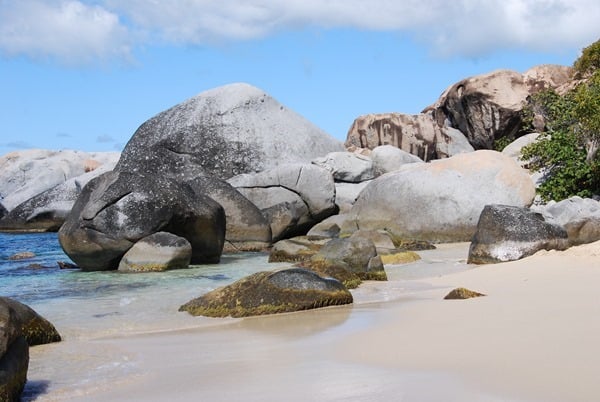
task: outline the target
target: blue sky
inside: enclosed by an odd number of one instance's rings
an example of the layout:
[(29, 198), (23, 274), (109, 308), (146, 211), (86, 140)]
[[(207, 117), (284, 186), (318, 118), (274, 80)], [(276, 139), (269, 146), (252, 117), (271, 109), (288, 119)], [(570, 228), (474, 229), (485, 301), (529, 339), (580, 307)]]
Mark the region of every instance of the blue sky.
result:
[(523, 72), (534, 65), (550, 63), (570, 65), (583, 47), (599, 39), (600, 4), (596, 1), (552, 0), (422, 1), (287, 0), (153, 0), (0, 0), (0, 155), (21, 148), (75, 149), (104, 151), (121, 149), (141, 123), (159, 112), (205, 90), (233, 82), (247, 82), (260, 88), (342, 141), (353, 120), (361, 114), (383, 112), (417, 113), (435, 101), (446, 87), (466, 77), (506, 67)]

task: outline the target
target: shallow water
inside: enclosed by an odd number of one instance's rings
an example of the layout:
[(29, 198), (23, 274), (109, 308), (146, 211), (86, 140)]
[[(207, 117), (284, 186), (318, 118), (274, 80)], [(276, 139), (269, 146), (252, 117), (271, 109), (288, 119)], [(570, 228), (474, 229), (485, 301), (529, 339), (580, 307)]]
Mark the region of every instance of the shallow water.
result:
[[(29, 305), (53, 323), (65, 338), (91, 338), (109, 335), (165, 330), (199, 325), (199, 320), (190, 320), (189, 314), (176, 312), (180, 305), (213, 289), (227, 284), (255, 272), (280, 268), (290, 265), (285, 263), (269, 264), (265, 253), (244, 253), (224, 255), (219, 264), (193, 266), (189, 269), (162, 272), (125, 274), (117, 272), (83, 272), (79, 270), (59, 269), (57, 261), (71, 262), (61, 250), (55, 233), (25, 234), (24, 235), (0, 234), (0, 295), (14, 298)], [(30, 259), (13, 261), (8, 259), (11, 255), (25, 251), (33, 252), (36, 256)]]
[[(226, 329), (241, 326), (261, 335), (265, 330), (274, 331), (271, 336), (310, 341), (342, 336), (359, 328), (370, 326), (380, 302), (399, 299), (410, 301), (425, 297), (432, 288), (422, 279), (469, 269), (465, 262), (465, 245), (440, 245), (437, 250), (419, 252), (423, 259), (411, 264), (386, 266), (389, 282), (370, 282), (353, 291), (356, 304), (327, 310), (310, 312), (314, 320), (297, 322), (295, 314), (244, 320), (195, 317), (177, 311), (180, 305), (211, 290), (258, 271), (271, 270), (291, 266), (287, 263), (269, 264), (264, 253), (242, 253), (223, 256), (220, 264), (196, 266), (189, 269), (154, 273), (126, 274), (115, 272), (85, 272), (59, 269), (57, 261), (70, 261), (60, 248), (55, 233), (21, 235), (0, 234), (0, 295), (9, 296), (29, 305), (54, 324), (63, 337), (64, 342), (31, 348), (29, 379), (23, 397), (23, 401), (87, 400), (93, 393), (99, 397), (115, 386), (126, 384), (148, 374), (143, 371), (142, 357), (122, 348), (128, 338), (137, 343), (154, 333), (174, 334), (172, 340), (178, 342), (183, 329), (202, 329), (200, 343), (204, 344), (207, 331), (213, 328), (217, 331), (213, 347), (222, 349)], [(9, 261), (8, 256), (23, 251), (35, 252), (36, 256), (29, 260)], [(225, 344), (251, 341), (246, 339), (229, 339)], [(152, 353), (160, 353), (157, 344)], [(361, 395), (355, 388), (350, 394)], [(278, 323), (274, 326), (267, 323), (274, 320)], [(115, 343), (115, 339), (123, 339), (122, 343)], [(214, 399), (221, 393), (215, 390)], [(341, 400), (336, 397), (322, 400)]]

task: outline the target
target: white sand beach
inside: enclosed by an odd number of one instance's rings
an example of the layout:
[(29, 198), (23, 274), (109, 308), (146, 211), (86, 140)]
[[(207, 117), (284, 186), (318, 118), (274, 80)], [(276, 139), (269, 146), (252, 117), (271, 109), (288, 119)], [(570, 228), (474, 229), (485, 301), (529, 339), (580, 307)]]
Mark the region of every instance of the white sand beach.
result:
[[(467, 244), (443, 245), (419, 266), (402, 268), (386, 267), (391, 281), (366, 283), (354, 292), (355, 305), (289, 314), (234, 320), (207, 319), (182, 316), (179, 327), (97, 338), (67, 336), (64, 342), (32, 348), (29, 377), (31, 388), (36, 391), (29, 399), (39, 401), (452, 401), (595, 401), (600, 395), (600, 241), (564, 251), (542, 252), (520, 261), (465, 269), (436, 271), (440, 265), (464, 264), (456, 258), (466, 258)], [(464, 300), (442, 300), (450, 290), (460, 286), (484, 293), (486, 297)], [(411, 279), (398, 279), (402, 270), (416, 273)], [(432, 266), (430, 272), (417, 272)]]

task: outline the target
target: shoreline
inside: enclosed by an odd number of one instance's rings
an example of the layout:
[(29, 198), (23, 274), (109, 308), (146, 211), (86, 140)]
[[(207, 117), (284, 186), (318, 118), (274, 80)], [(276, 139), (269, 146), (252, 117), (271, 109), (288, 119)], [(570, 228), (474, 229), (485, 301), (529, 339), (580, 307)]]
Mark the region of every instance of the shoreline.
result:
[[(600, 362), (595, 359), (600, 331), (600, 303), (596, 296), (596, 283), (600, 283), (600, 241), (561, 252), (543, 252), (519, 261), (478, 267), (425, 278), (366, 283), (354, 291), (356, 304), (301, 312), (221, 321), (214, 325), (86, 339), (77, 339), (31, 349), (29, 393), (24, 400), (49, 401), (112, 401), (138, 399), (149, 401), (175, 400), (250, 401), (302, 400), (339, 401), (357, 400), (448, 401), (529, 401), (594, 400), (600, 391), (595, 375), (600, 371)], [(449, 290), (459, 285), (484, 293), (486, 297), (467, 300), (441, 300)]]

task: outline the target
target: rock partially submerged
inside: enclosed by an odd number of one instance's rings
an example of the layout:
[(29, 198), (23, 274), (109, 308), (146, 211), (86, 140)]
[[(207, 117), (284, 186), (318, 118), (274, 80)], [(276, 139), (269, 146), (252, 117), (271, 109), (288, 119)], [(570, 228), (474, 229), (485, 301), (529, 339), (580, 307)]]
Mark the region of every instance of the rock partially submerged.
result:
[(296, 268), (272, 272), (261, 272), (251, 275), (236, 282), (208, 293), (181, 306), (179, 311), (186, 311), (193, 315), (200, 315), (212, 317), (241, 317), (298, 311), (330, 306), (348, 304), (353, 302), (351, 293), (337, 280), (329, 278), (323, 278), (308, 270)]
[(119, 263), (118, 270), (122, 272), (157, 272), (176, 269), (184, 269), (189, 267), (192, 255), (192, 246), (186, 239), (167, 232), (157, 232), (140, 240), (130, 249), (125, 254)]
[(493, 263), (517, 260), (533, 254), (540, 250), (549, 250), (553, 249), (562, 250), (568, 248), (568, 234), (561, 226), (546, 222), (541, 214), (532, 211), (527, 208), (501, 205), (487, 205), (482, 212), (477, 226), (477, 230), (473, 237), (469, 250), (468, 263), (479, 264)]
[(86, 271), (101, 270), (115, 270), (124, 254), (139, 240), (154, 233), (163, 231), (172, 233), (188, 240), (192, 246), (192, 263), (214, 263), (219, 262), (224, 243), (225, 231), (225, 214), (223, 208), (211, 198), (195, 193), (190, 186), (176, 182), (162, 176), (141, 176), (124, 172), (112, 171), (92, 180), (84, 189), (67, 220), (59, 232), (59, 240), (63, 249), (76, 264)]

